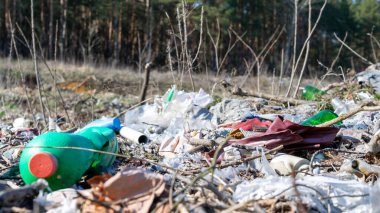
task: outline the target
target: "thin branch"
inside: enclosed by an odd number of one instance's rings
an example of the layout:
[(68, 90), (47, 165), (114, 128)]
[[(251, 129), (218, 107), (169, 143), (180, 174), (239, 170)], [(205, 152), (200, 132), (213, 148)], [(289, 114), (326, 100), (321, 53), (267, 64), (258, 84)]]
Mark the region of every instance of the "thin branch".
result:
[(140, 158), (132, 156), (129, 156), (121, 154), (110, 152), (100, 150), (85, 148), (81, 147), (61, 146), (15, 146), (15, 148), (28, 149), (32, 149), (37, 148), (35, 149), (44, 148), (54, 149), (73, 150), (77, 150), (102, 154), (109, 155), (126, 159), (131, 160), (136, 160), (149, 163), (149, 164), (156, 165), (174, 172), (175, 171), (177, 171), (184, 174), (189, 174), (188, 172), (177, 169), (175, 169), (165, 164), (162, 164), (146, 158)]
[(251, 53), (255, 60), (255, 61), (249, 69), (249, 70), (246, 77), (243, 81), (240, 86), (241, 87), (243, 86), (246, 80), (250, 74), (252, 69), (253, 69), (254, 66), (259, 60), (258, 56), (252, 48), (252, 47), (247, 44), (242, 38), (242, 37), (237, 34), (237, 32), (236, 32), (231, 28), (230, 27), (231, 33), (232, 31), (241, 43), (242, 41), (242, 43)]
[(379, 49), (380, 47), (380, 42), (376, 39), (377, 38), (372, 35), (372, 34), (368, 35), (372, 38), (370, 39), (373, 39), (373, 42), (374, 40), (377, 45)]
[[(57, 86), (56, 81), (56, 76), (54, 76), (52, 71), (46, 60), (43, 53), (42, 55), (41, 53), (40, 59), (41, 57), (42, 61), (48, 70), (49, 73), (54, 83), (55, 90), (57, 91), (63, 108), (66, 116), (68, 120), (68, 122), (74, 125), (74, 124), (71, 120), (67, 110), (66, 105), (60, 90)], [(37, 37), (37, 42), (40, 50), (42, 53), (42, 46), (38, 38)]]
[(375, 61), (376, 64), (378, 61), (375, 48), (374, 49), (373, 37), (373, 33), (374, 27), (373, 27), (370, 34), (369, 33), (370, 37), (370, 42), (372, 51), (373, 57)]
[(219, 76), (219, 74), (220, 69), (219, 64), (218, 49), (220, 37), (220, 30), (219, 19), (217, 19), (217, 25), (218, 33), (215, 39), (213, 38), (208, 27), (208, 23), (206, 23), (207, 31), (208, 34), (210, 38), (212, 44), (213, 44), (215, 55), (215, 60), (217, 71), (216, 76)]
[[(300, 86), (301, 82), (304, 72), (308, 60), (310, 45), (310, 41), (309, 39), (306, 43), (306, 52), (304, 57), (304, 61), (302, 66), (299, 78), (297, 84), (295, 91), (294, 89), (293, 98), (294, 98), (297, 96), (298, 90)], [(308, 38), (311, 34), (311, 24), (312, 26), (311, 19), (312, 11), (311, 0), (308, 0), (308, 8), (309, 6), (308, 15)], [(302, 53), (301, 51), (301, 55), (299, 57), (301, 58)], [(296, 67), (298, 65), (297, 63)]]
[(45, 126), (47, 126), (47, 120), (45, 112), (44, 105), (42, 100), (41, 83), (40, 76), (37, 63), (36, 46), (35, 41), (35, 37), (34, 18), (34, 0), (31, 0), (31, 21), (32, 39), (32, 46), (33, 56), (32, 54), (33, 60), (34, 68), (36, 76), (37, 86), (39, 97), (40, 105), (43, 116)]
[(278, 82), (278, 88), (277, 95), (280, 95), (280, 92), (282, 88), (282, 82), (284, 67), (284, 50), (282, 47), (281, 52), (281, 61), (280, 70), (280, 74)]
[[(299, 55), (293, 71), (292, 72), (294, 71), (294, 75), (298, 67), (299, 63), (302, 57), (304, 51), (308, 44), (310, 39), (314, 32), (319, 22), (325, 7), (326, 7), (327, 3), (327, 0), (324, 0), (324, 3), (319, 11), (319, 14), (315, 23), (314, 24), (313, 29), (312, 27), (310, 34), (309, 32), (308, 36), (303, 45)], [(291, 80), (286, 96), (287, 98), (289, 94), (292, 84), (292, 80)], [(298, 90), (297, 88), (296, 92)]]
[[(341, 53), (341, 51), (343, 47), (343, 43), (341, 43), (341, 45), (336, 56), (332, 62), (329, 68), (327, 68), (327, 72), (326, 74), (322, 76), (320, 83), (321, 84), (324, 79), (330, 74), (328, 73), (332, 73), (333, 72), (333, 68), (335, 64), (339, 58), (339, 57)], [(344, 42), (345, 42), (347, 37), (347, 33), (346, 33), (344, 38), (343, 41)]]
[(293, 47), (293, 52), (292, 69), (291, 76), (289, 86), (287, 91), (285, 97), (288, 97), (292, 86), (295, 73), (296, 69), (295, 68), (295, 59), (297, 47), (297, 32), (298, 10), (298, 0), (294, 0), (294, 30)]
[(372, 103), (370, 102), (366, 102), (368, 103), (364, 103), (348, 112), (344, 114), (343, 114), (338, 117), (334, 119), (319, 125), (316, 126), (318, 127), (327, 127), (344, 120), (362, 111), (380, 111), (380, 106), (367, 106)]
[(180, 84), (181, 89), (183, 85), (184, 68), (185, 67), (184, 62), (185, 58), (184, 53), (184, 44), (181, 21), (181, 16), (178, 6), (176, 9), (177, 17), (177, 21), (179, 34), (181, 51), (181, 57), (176, 59), (178, 60), (178, 64), (180, 64), (183, 66), (180, 66), (180, 70), (177, 71), (181, 71)]
[(361, 59), (366, 63), (370, 65), (371, 65), (374, 63), (366, 59), (358, 53), (355, 51), (344, 42), (334, 33), (335, 38), (341, 43), (349, 50), (355, 55)]
[(222, 59), (219, 65), (219, 67), (217, 71), (217, 73), (219, 73), (221, 69), (222, 68), (225, 61), (227, 57), (232, 50), (236, 45), (238, 41), (239, 40), (235, 40), (233, 44), (231, 44), (231, 38), (232, 40), (231, 32), (230, 30), (228, 31), (230, 39), (229, 42), (229, 44), (227, 50)]
[(316, 104), (316, 102), (304, 100), (302, 100), (291, 98), (287, 98), (278, 96), (268, 95), (263, 93), (259, 93), (251, 92), (249, 93), (241, 92), (239, 93), (232, 93), (235, 95), (246, 96), (250, 96), (267, 99), (267, 100), (280, 102), (286, 104), (296, 105), (305, 104)]
[(171, 36), (174, 41), (175, 50), (177, 62), (177, 72), (180, 72), (180, 67), (181, 65), (180, 66), (181, 63), (177, 61), (180, 59), (179, 52), (178, 48), (177, 41), (178, 36), (175, 33), (173, 25), (170, 18), (169, 14), (165, 11), (165, 13), (169, 21), (169, 22), (171, 29)]
[(199, 41), (197, 51), (192, 61), (192, 65), (194, 64), (197, 58), (200, 51), (201, 45), (202, 45), (203, 35), (203, 18), (204, 12), (204, 8), (202, 5), (201, 10), (201, 17), (200, 30)]
[[(33, 113), (34, 113), (31, 106), (29, 94), (27, 88), (25, 84), (25, 78), (24, 73), (22, 69), (20, 60), (17, 46), (15, 41), (15, 37), (14, 32), (15, 30), (13, 25), (11, 21), (10, 22), (11, 29), (12, 35), (11, 33), (11, 38), (13, 42), (13, 47), (15, 51), (15, 54), (17, 59), (18, 69), (20, 73), (21, 79), (22, 84), (23, 88), (26, 98), (28, 107), (30, 112)], [(36, 124), (36, 122), (35, 117), (33, 115), (33, 119)]]
[(172, 75), (173, 80), (173, 84), (176, 84), (176, 80), (175, 79), (173, 67), (171, 55), (171, 39), (168, 39), (167, 48), (167, 54), (168, 60), (170, 71)]

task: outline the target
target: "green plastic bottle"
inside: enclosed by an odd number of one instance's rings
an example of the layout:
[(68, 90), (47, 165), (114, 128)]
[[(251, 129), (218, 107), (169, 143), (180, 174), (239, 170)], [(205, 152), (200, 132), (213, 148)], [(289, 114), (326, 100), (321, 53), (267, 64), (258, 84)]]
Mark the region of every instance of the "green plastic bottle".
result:
[[(301, 125), (308, 126), (315, 126), (326, 122), (336, 118), (339, 116), (330, 110), (323, 110), (301, 123)], [(343, 122), (338, 122), (337, 125), (341, 125), (342, 123)]]
[(303, 99), (308, 100), (316, 100), (317, 96), (319, 95), (319, 96), (327, 93), (315, 87), (308, 85), (309, 86), (305, 86), (303, 90), (302, 97)]
[(51, 148), (29, 148), (35, 146), (59, 146), (78, 147), (99, 150), (116, 153), (118, 148), (115, 132), (111, 129), (103, 127), (91, 127), (83, 130), (76, 134), (53, 132), (49, 132), (36, 137), (27, 144), (21, 155), (19, 167), (21, 176), (26, 184), (30, 184), (40, 178), (46, 179), (51, 189), (56, 190), (70, 187), (74, 184), (87, 172), (98, 173), (111, 166), (115, 159), (115, 156), (96, 153), (88, 151), (67, 149)]

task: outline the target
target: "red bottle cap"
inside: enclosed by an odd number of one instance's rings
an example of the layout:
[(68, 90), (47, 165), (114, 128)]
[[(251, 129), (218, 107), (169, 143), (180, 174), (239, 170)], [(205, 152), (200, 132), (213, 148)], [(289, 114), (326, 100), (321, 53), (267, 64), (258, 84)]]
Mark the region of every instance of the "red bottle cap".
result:
[(29, 169), (32, 174), (33, 175), (38, 178), (47, 178), (53, 175), (57, 169), (58, 165), (57, 160), (52, 154), (45, 152), (41, 152), (36, 154), (30, 159), (29, 164)]

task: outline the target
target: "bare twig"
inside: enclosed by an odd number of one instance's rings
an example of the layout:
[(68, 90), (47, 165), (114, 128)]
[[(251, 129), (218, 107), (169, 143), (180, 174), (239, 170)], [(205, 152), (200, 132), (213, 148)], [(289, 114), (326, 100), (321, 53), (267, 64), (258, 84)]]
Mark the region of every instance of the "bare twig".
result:
[[(295, 98), (298, 92), (298, 90), (300, 86), (304, 71), (308, 60), (310, 45), (310, 40), (306, 41), (306, 52), (305, 54), (303, 63), (300, 74), (296, 88), (294, 91), (293, 96), (293, 98)], [(311, 24), (312, 26), (311, 20), (312, 8), (311, 4), (311, 0), (308, 0), (308, 8), (309, 6), (308, 15), (308, 37), (310, 36), (311, 32)], [(297, 69), (297, 65), (299, 64), (296, 64), (296, 68), (294, 69)], [(301, 56), (301, 55), (299, 56), (300, 58)], [(300, 53), (302, 54), (302, 52)]]
[(119, 117), (121, 116), (128, 111), (132, 110), (133, 109), (142, 105), (142, 104), (147, 102), (153, 99), (155, 97), (151, 97), (151, 98), (146, 99), (137, 103), (138, 104), (133, 105), (127, 109), (122, 111), (123, 112), (121, 112), (115, 117)]
[(86, 196), (79, 191), (76, 191), (77, 195), (82, 198), (89, 201), (101, 206), (106, 207), (104, 208), (110, 209), (116, 212), (118, 211), (109, 204), (101, 201), (100, 200), (92, 199)]
[(216, 24), (218, 30), (217, 31), (217, 35), (215, 39), (212, 36), (208, 27), (208, 23), (206, 23), (207, 31), (208, 34), (210, 38), (212, 44), (213, 44), (215, 55), (215, 60), (217, 72), (216, 76), (219, 76), (220, 67), (219, 66), (219, 62), (218, 51), (220, 36), (220, 28), (219, 19), (216, 20), (217, 24), (217, 26)]
[[(330, 66), (327, 70), (327, 73), (324, 75), (323, 75), (319, 84), (321, 84), (324, 79), (330, 74), (328, 73), (332, 73), (333, 72), (333, 68), (339, 57), (341, 53), (341, 51), (343, 47), (343, 43), (341, 43), (341, 45), (336, 56), (332, 62)], [(346, 33), (344, 38), (343, 41), (344, 42), (345, 42), (347, 37), (347, 33)]]
[(275, 80), (276, 69), (273, 69), (272, 78), (271, 94), (273, 97), (274, 94)]
[(365, 58), (355, 51), (350, 47), (343, 41), (334, 33), (335, 38), (341, 43), (349, 50), (355, 55), (361, 59), (366, 63), (370, 65), (371, 65), (374, 63), (370, 61)]
[(344, 120), (362, 111), (380, 111), (380, 106), (367, 106), (372, 103), (370, 102), (366, 102), (368, 103), (364, 103), (348, 112), (344, 114), (343, 114), (336, 118), (332, 120), (319, 125), (316, 126), (318, 127), (327, 127), (332, 125), (336, 123)]
[(182, 89), (183, 83), (183, 79), (185, 67), (184, 62), (185, 57), (184, 54), (184, 42), (182, 30), (182, 26), (181, 15), (178, 7), (176, 8), (177, 16), (177, 20), (179, 35), (181, 50), (181, 55), (179, 58), (177, 55), (177, 60), (179, 65), (183, 65), (181, 66), (179, 66), (179, 70), (181, 73), (180, 82), (180, 86)]
[[(60, 90), (57, 86), (56, 81), (56, 76), (54, 75), (43, 54), (41, 54), (41, 57), (42, 61), (48, 70), (49, 73), (54, 83), (54, 87), (57, 92), (61, 102), (63, 108), (66, 116), (68, 120), (68, 122), (74, 125), (71, 120), (67, 110), (65, 101), (64, 100)], [(37, 40), (39, 47), (39, 48), (42, 53), (42, 47), (40, 42), (37, 38)]]
[(172, 75), (173, 80), (173, 84), (175, 84), (176, 80), (175, 79), (173, 67), (171, 53), (171, 39), (168, 39), (167, 48), (167, 52), (168, 60), (170, 71)]
[[(18, 49), (15, 40), (14, 32), (15, 30), (13, 25), (11, 21), (9, 22), (11, 22), (10, 27), (11, 25), (11, 29), (12, 35), (11, 33), (11, 38), (13, 42), (13, 45), (15, 52), (17, 60), (18, 67), (19, 73), (20, 71), (21, 80), (23, 88), (26, 98), (28, 107), (30, 112), (33, 113), (32, 107), (31, 106), (29, 94), (27, 88), (25, 84), (25, 78), (24, 73), (22, 69), (20, 60), (18, 52)], [(34, 115), (33, 118), (34, 122), (36, 122), (35, 119)]]
[(370, 35), (369, 33), (370, 38), (370, 42), (372, 51), (373, 57), (375, 61), (375, 63), (378, 63), (378, 61), (375, 48), (374, 47), (374, 42), (373, 44), (374, 39), (372, 38), (374, 38), (373, 33), (374, 28), (373, 26)]
[(365, 197), (371, 195), (368, 193), (364, 194), (344, 194), (332, 196), (327, 196), (319, 198), (322, 200), (334, 198), (349, 197)]
[(278, 82), (278, 88), (277, 95), (279, 95), (282, 88), (282, 82), (284, 67), (284, 50), (282, 47), (281, 52), (281, 59), (280, 74)]
[(375, 40), (376, 45), (377, 43), (378, 48), (380, 48), (380, 42), (375, 38), (377, 37), (375, 37), (371, 34), (369, 34), (369, 35), (374, 42)]
[(281, 102), (282, 103), (295, 105), (304, 104), (315, 104), (316, 102), (309, 101), (296, 99), (292, 98), (288, 98), (277, 96), (268, 95), (263, 93), (258, 93), (253, 92), (249, 93), (242, 93), (236, 94), (238, 93), (232, 93), (235, 95), (246, 96), (250, 96), (262, 98), (273, 101)]
[[(296, 174), (294, 170), (294, 168), (292, 168), (292, 172), (291, 175), (292, 179), (292, 183), (296, 197), (296, 204), (298, 208), (298, 211), (301, 213), (306, 213), (307, 211), (303, 203), (302, 202), (301, 194), (300, 193), (297, 187), (296, 180)], [(310, 3), (310, 0), (309, 1)]]
[(379, 145), (380, 139), (380, 130), (379, 131), (378, 129), (372, 137), (370, 141), (367, 145), (368, 152), (369, 151), (373, 153), (378, 153), (380, 150), (380, 143)]
[(176, 169), (173, 168), (164, 164), (159, 163), (145, 158), (141, 158), (129, 156), (121, 154), (99, 150), (93, 149), (84, 148), (80, 147), (62, 146), (15, 146), (15, 148), (32, 149), (37, 148), (35, 149), (42, 148), (56, 149), (71, 150), (79, 150), (89, 152), (97, 153), (101, 154), (110, 155), (126, 159), (130, 160), (134, 159), (139, 161), (146, 162), (153, 165), (157, 165), (163, 168), (167, 169), (171, 171), (177, 171), (184, 174), (189, 174), (188, 172)]
[(192, 63), (190, 55), (188, 48), (188, 41), (187, 22), (187, 11), (185, 8), (185, 1), (187, 0), (182, 0), (182, 5), (181, 3), (182, 8), (182, 12), (183, 30), (183, 37), (184, 35), (183, 44), (183, 49), (185, 57), (184, 59), (186, 60), (187, 66), (187, 71), (189, 74), (192, 90), (195, 91), (195, 86), (192, 75)]
[[(294, 75), (298, 68), (298, 66), (306, 47), (309, 42), (309, 41), (315, 30), (319, 22), (325, 7), (326, 7), (327, 3), (327, 0), (324, 0), (324, 3), (319, 11), (319, 13), (316, 21), (310, 32), (304, 43), (297, 59), (297, 61), (293, 70), (292, 69), (292, 73), (294, 72), (293, 76)], [(291, 79), (286, 96), (287, 97), (288, 97), (292, 84), (292, 79)], [(298, 90), (298, 88), (296, 88), (296, 93)], [(305, 61), (307, 59), (306, 57)]]
[(330, 148), (326, 148), (324, 149), (318, 150), (315, 152), (313, 154), (310, 160), (309, 167), (309, 172), (312, 172), (313, 168), (313, 163), (315, 159), (316, 156), (321, 153), (330, 152), (341, 153), (345, 153), (361, 155), (365, 155), (367, 153), (363, 153), (354, 151), (341, 150), (339, 149)]
[(145, 66), (145, 73), (143, 85), (141, 89), (140, 98), (140, 103), (144, 103), (142, 102), (144, 101), (146, 97), (146, 93), (148, 88), (150, 75), (150, 63), (148, 62)]
[(293, 46), (293, 53), (292, 68), (290, 81), (288, 89), (286, 93), (285, 97), (288, 97), (289, 94), (292, 86), (295, 73), (296, 70), (295, 67), (296, 56), (295, 58), (297, 51), (297, 40), (298, 16), (298, 0), (294, 0), (294, 29)]
[(45, 125), (46, 127), (47, 125), (47, 119), (46, 117), (44, 105), (42, 99), (41, 87), (41, 83), (40, 76), (37, 63), (37, 57), (36, 50), (35, 37), (34, 18), (34, 0), (31, 0), (31, 21), (32, 39), (32, 48), (33, 56), (32, 54), (33, 60), (34, 68), (36, 76), (37, 86), (38, 91), (39, 95), (39, 99), (40, 103), (41, 111), (42, 112)]
[(204, 8), (202, 5), (201, 10), (201, 17), (200, 22), (201, 20), (200, 26), (200, 30), (199, 41), (197, 51), (193, 59), (191, 64), (193, 65), (197, 59), (198, 58), (198, 54), (199, 54), (202, 43), (203, 37), (203, 20), (204, 12)]
[[(250, 74), (252, 70), (256, 63), (258, 63), (259, 59), (258, 56), (251, 46), (246, 43), (242, 38), (242, 36), (239, 36), (234, 30), (230, 28), (230, 29), (235, 35), (242, 44), (249, 50), (252, 55), (254, 59), (254, 61), (253, 63), (248, 70), (247, 74), (245, 78), (241, 84), (240, 85), (241, 88), (244, 84), (246, 80)], [(259, 67), (258, 69), (260, 69)]]
[[(171, 29), (171, 36), (174, 42), (176, 56), (177, 62), (177, 72), (180, 72), (181, 70), (181, 63), (177, 61), (180, 60), (179, 52), (177, 42), (177, 36), (176, 36), (174, 28), (169, 15), (166, 11), (165, 13), (169, 21)], [(180, 28), (179, 30), (181, 30)], [(182, 39), (181, 37), (180, 39)]]
[(173, 192), (176, 178), (177, 174), (177, 171), (174, 172), (176, 173), (174, 173), (170, 188), (169, 193), (169, 202), (170, 206), (173, 206)]
[[(226, 61), (227, 57), (232, 50), (236, 45), (238, 42), (238, 40), (235, 40), (232, 44), (232, 37), (230, 29), (228, 32), (229, 33), (229, 37), (230, 37), (228, 46), (227, 50), (222, 59), (220, 63), (218, 68), (217, 73), (221, 72), (220, 71), (223, 66), (224, 62)], [(207, 68), (207, 65), (206, 66)]]
[(279, 28), (276, 28), (275, 32), (271, 35), (263, 49), (258, 53), (260, 54), (256, 54), (252, 47), (245, 42), (242, 38), (242, 36), (239, 36), (231, 27), (230, 29), (235, 35), (238, 39), (251, 53), (254, 59), (254, 60), (250, 66), (248, 66), (248, 71), (244, 79), (240, 85), (240, 87), (244, 87), (243, 86), (247, 80), (256, 64), (257, 72), (257, 91), (260, 91), (260, 80), (261, 66), (265, 59), (265, 58), (269, 52), (277, 42), (279, 38), (282, 34), (284, 30), (284, 28), (282, 28), (279, 32)]
[[(263, 155), (261, 153), (257, 155), (244, 158), (245, 159), (238, 160), (234, 162), (224, 164), (217, 167), (218, 168), (220, 169), (229, 167), (230, 166), (234, 166), (239, 165), (246, 162), (259, 158)], [(277, 152), (283, 149), (283, 145), (281, 145), (265, 152), (264, 155), (269, 154)]]

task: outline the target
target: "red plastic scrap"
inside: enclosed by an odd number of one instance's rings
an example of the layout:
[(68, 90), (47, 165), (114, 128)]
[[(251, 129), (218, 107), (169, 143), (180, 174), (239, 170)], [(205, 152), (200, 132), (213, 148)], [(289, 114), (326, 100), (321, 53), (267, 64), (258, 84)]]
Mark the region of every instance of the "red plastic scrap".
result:
[[(283, 120), (283, 117), (277, 117), (274, 122), (270, 126), (265, 133), (258, 133), (246, 138), (241, 139), (237, 140), (230, 140), (223, 148), (230, 145), (235, 144), (247, 145), (254, 146), (261, 146), (270, 149), (283, 145), (285, 150), (292, 150), (313, 149), (325, 147), (330, 146), (338, 133), (339, 129), (334, 127), (319, 127), (303, 126), (292, 122), (288, 120)], [(210, 160), (214, 157), (215, 150), (205, 153), (206, 157)], [(223, 160), (224, 156), (224, 152), (220, 152), (216, 162), (219, 163)]]
[(254, 119), (250, 119), (244, 122), (239, 123), (235, 125), (227, 126), (226, 127), (226, 128), (239, 129), (245, 130), (248, 131), (253, 131), (253, 127), (265, 127), (267, 128), (273, 123), (269, 121), (262, 121), (257, 118), (252, 118)]
[(271, 149), (284, 144), (284, 149), (300, 149), (316, 147), (323, 146), (330, 146), (338, 133), (339, 129), (334, 127), (319, 127), (303, 126), (292, 122), (288, 120), (285, 120), (281, 117), (277, 117), (275, 121), (269, 126), (268, 130), (264, 133), (259, 133), (243, 139), (231, 141), (227, 142), (230, 144), (240, 144), (258, 146), (263, 146), (269, 149)]

